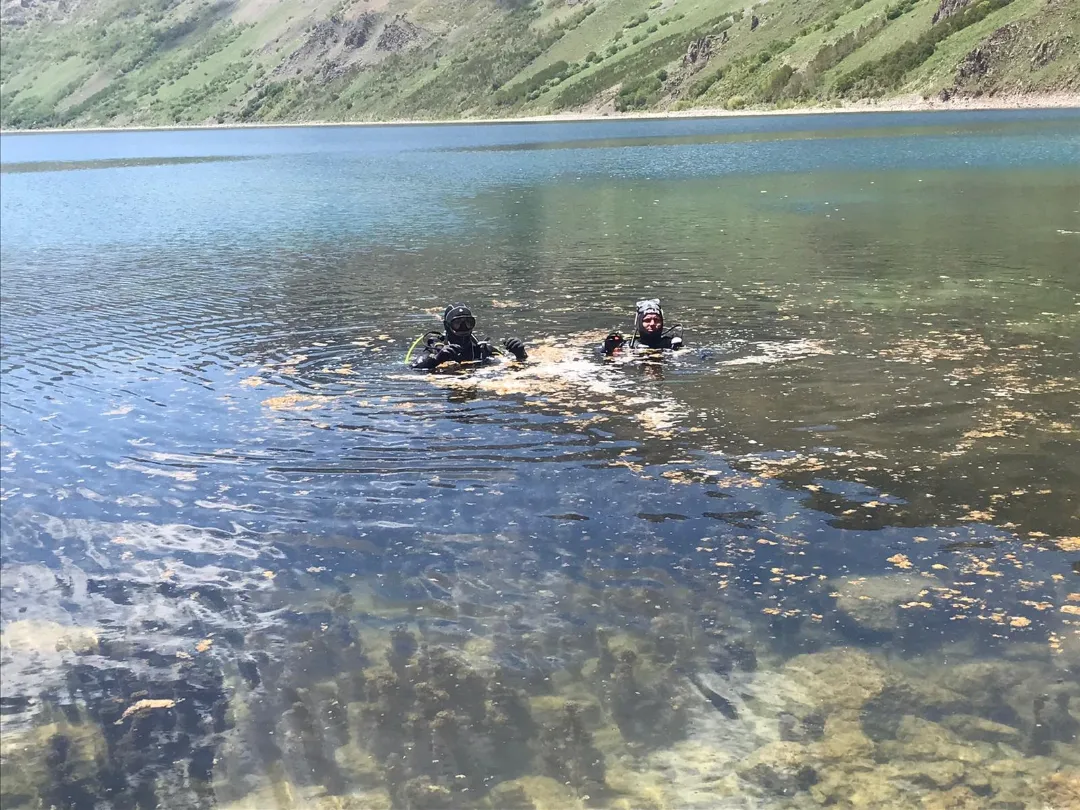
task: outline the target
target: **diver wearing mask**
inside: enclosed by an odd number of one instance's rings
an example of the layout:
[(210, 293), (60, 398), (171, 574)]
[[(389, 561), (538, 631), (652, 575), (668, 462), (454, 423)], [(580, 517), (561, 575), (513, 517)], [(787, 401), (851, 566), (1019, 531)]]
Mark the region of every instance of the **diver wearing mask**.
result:
[[(648, 299), (637, 302), (634, 328), (635, 334), (628, 343), (631, 348), (640, 345), (646, 348), (678, 350), (684, 346), (681, 334), (681, 326), (675, 325), (665, 330), (662, 306), (659, 299)], [(602, 354), (609, 356), (625, 346), (628, 342), (620, 332), (612, 332), (606, 338), (602, 347)]]
[[(459, 303), (448, 306), (443, 313), (444, 333), (428, 332), (413, 344), (413, 348), (422, 341), (424, 345), (423, 354), (410, 364), (413, 369), (430, 370), (448, 362), (484, 362), (503, 352), (488, 341), (478, 341), (473, 333), (477, 321), (468, 306)], [(523, 341), (516, 338), (507, 338), (503, 344), (506, 350), (520, 362), (528, 358)]]

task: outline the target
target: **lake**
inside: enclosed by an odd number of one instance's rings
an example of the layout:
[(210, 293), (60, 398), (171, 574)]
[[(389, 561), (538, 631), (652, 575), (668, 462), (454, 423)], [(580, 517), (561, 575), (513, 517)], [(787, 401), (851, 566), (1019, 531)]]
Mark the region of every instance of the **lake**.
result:
[[(1080, 110), (807, 115), (500, 125), (305, 128), (3, 135), (0, 174), (2, 321), (1, 800), (9, 808), (520, 808), (1068, 808), (1080, 800)], [(481, 335), (524, 339), (529, 361), (417, 373), (403, 363), (408, 347), (457, 300), (472, 306)], [(681, 323), (688, 348), (678, 353), (597, 355), (607, 331), (632, 331), (635, 300), (661, 297), (667, 324)]]

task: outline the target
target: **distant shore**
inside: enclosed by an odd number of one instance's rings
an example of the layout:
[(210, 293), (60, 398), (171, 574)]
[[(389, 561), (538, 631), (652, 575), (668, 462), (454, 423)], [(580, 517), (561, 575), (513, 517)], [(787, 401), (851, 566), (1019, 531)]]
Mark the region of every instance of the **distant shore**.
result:
[(1080, 93), (1055, 93), (954, 99), (944, 101), (916, 96), (901, 96), (876, 102), (863, 101), (835, 106), (803, 107), (769, 110), (709, 108), (698, 108), (676, 111), (640, 112), (607, 112), (598, 110), (503, 118), (409, 119), (377, 121), (292, 121), (247, 123), (241, 122), (137, 126), (30, 129), (22, 130), (3, 129), (0, 134), (8, 135), (70, 133), (209, 130), (315, 127), (358, 127), (433, 126), (587, 122), (796, 115), (813, 115), (845, 113), (1060, 109), (1080, 108)]

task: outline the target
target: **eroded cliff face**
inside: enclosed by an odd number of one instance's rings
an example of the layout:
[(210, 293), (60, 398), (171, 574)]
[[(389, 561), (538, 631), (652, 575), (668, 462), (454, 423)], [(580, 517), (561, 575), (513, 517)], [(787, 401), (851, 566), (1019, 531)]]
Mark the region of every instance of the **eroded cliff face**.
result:
[[(984, 96), (1024, 94), (1038, 88), (1044, 92), (1075, 92), (1080, 90), (1080, 72), (1068, 68), (1065, 63), (1070, 55), (1080, 51), (1080, 9), (1061, 0), (1056, 0), (1047, 4), (1038, 18), (1021, 20), (1000, 27), (965, 55), (957, 68), (953, 84), (940, 92), (943, 99)], [(951, 1), (943, 0), (942, 9)]]

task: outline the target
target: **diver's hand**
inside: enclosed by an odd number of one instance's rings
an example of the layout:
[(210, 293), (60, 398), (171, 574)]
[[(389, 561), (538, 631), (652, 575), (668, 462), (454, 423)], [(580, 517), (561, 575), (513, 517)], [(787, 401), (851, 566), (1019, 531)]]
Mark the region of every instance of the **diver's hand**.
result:
[(476, 346), (479, 359), (486, 359), (496, 355), (496, 350), (492, 343), (488, 341), (477, 341)]
[(451, 343), (446, 343), (436, 351), (435, 358), (438, 363), (443, 363), (456, 361), (460, 360), (461, 354), (461, 350), (459, 346)]
[(684, 344), (682, 337), (673, 337), (671, 340), (671, 350), (677, 350), (682, 349)]
[(527, 354), (524, 343), (520, 339), (514, 338), (508, 338), (504, 340), (504, 346), (508, 351), (512, 353), (519, 362), (527, 359)]
[(611, 355), (625, 344), (625, 339), (619, 332), (611, 332), (605, 339), (603, 345), (603, 353), (606, 355)]

